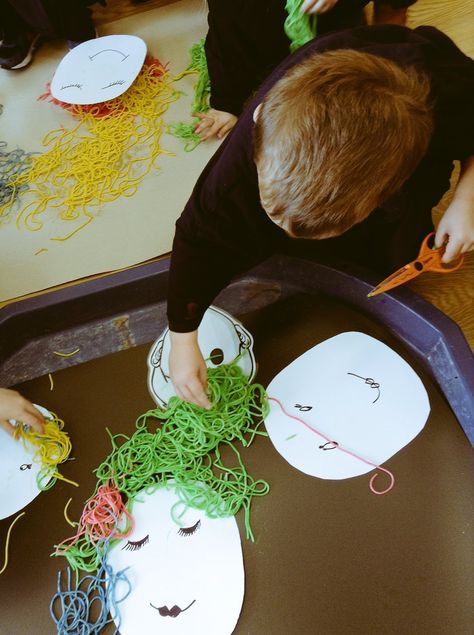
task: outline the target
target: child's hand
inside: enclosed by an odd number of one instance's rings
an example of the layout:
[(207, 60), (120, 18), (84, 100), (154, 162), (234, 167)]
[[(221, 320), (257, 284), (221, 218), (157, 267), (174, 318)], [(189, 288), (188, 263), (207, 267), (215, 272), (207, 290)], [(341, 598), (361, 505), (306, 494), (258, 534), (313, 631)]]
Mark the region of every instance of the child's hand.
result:
[(0, 427), (12, 435), (15, 429), (8, 420), (14, 419), (30, 426), (40, 433), (43, 432), (44, 417), (34, 406), (34, 405), (15, 391), (10, 389), (0, 388)]
[(328, 11), (334, 7), (338, 0), (305, 0), (300, 8), (303, 13), (320, 14), (324, 13)]
[(450, 262), (460, 255), (474, 249), (474, 202), (460, 198), (454, 198), (452, 202), (442, 217), (438, 226), (435, 238), (435, 246), (440, 247), (447, 242), (442, 262), (446, 263)]
[(195, 128), (195, 132), (200, 136), (202, 141), (209, 139), (216, 136), (220, 139), (224, 138), (235, 125), (237, 121), (237, 117), (230, 113), (213, 109), (209, 109), (206, 113), (193, 113), (194, 116), (200, 119), (200, 123)]
[(207, 396), (207, 368), (197, 342), (197, 331), (190, 333), (180, 333), (170, 332), (171, 338), (171, 348), (169, 358), (169, 366), (171, 379), (178, 397), (186, 401), (197, 405), (206, 409), (210, 409), (212, 405)]
[(435, 246), (440, 247), (447, 241), (446, 249), (441, 262), (448, 263), (461, 254), (473, 250), (474, 246), (474, 155), (462, 161), (460, 176), (454, 192), (453, 200), (444, 214), (439, 224), (435, 238)]

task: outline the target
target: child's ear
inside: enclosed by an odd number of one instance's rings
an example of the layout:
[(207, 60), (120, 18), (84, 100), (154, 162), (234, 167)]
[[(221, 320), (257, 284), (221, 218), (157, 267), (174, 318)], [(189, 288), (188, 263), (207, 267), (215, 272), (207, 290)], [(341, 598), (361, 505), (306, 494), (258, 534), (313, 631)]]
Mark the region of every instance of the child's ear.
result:
[(259, 104), (255, 109), (253, 113), (253, 119), (254, 123), (258, 121), (257, 120), (259, 116), (262, 104)]

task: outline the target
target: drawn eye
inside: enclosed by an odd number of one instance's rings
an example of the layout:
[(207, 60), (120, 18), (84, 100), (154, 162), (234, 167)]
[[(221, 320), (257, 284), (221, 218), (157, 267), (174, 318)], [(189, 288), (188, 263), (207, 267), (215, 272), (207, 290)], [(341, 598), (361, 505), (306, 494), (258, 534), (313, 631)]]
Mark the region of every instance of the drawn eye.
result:
[(62, 86), (61, 89), (62, 90), (69, 88), (75, 87), (81, 90), (82, 88), (82, 84), (69, 84), (71, 85)]
[(186, 537), (190, 536), (196, 533), (202, 523), (199, 519), (192, 527), (184, 528), (186, 527), (180, 528), (177, 533), (181, 536)]
[(32, 464), (25, 464), (27, 463), (20, 465), (20, 470), (23, 471), (27, 470), (32, 468)]
[(117, 80), (113, 82), (112, 82), (108, 85), (104, 87), (101, 88), (104, 89), (114, 86), (118, 85), (122, 85), (126, 82), (123, 80)]
[(140, 549), (144, 546), (149, 542), (149, 535), (147, 535), (142, 539), (136, 542), (132, 541), (127, 541), (127, 542), (122, 548), (122, 550), (136, 551)]

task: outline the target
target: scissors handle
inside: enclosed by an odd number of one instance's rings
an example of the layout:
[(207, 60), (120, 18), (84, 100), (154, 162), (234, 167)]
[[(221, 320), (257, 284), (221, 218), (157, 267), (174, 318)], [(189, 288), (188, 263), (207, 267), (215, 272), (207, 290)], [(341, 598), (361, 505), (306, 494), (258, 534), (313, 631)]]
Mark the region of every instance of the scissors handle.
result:
[(441, 273), (449, 273), (458, 269), (461, 267), (464, 261), (464, 255), (459, 255), (453, 262), (447, 263), (443, 263), (442, 260), (445, 250), (445, 246), (436, 249), (432, 244), (436, 232), (432, 232), (426, 236), (422, 243), (418, 258), (410, 264), (420, 273), (424, 271), (429, 271)]
[(458, 256), (453, 263), (443, 263), (442, 258), (446, 247), (436, 248), (432, 246), (435, 232), (431, 232), (423, 241), (417, 259), (402, 267), (386, 278), (369, 293), (367, 297), (372, 297), (405, 283), (414, 278), (425, 271), (429, 271), (443, 273), (449, 273), (458, 269), (462, 266), (464, 259), (463, 255)]

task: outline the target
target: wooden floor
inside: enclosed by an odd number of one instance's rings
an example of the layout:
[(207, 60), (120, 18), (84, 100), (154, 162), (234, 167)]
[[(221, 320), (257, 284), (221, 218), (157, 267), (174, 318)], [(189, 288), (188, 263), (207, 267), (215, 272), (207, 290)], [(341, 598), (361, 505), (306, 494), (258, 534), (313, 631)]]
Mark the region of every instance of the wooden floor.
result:
[[(473, 350), (474, 348), (474, 252), (466, 257), (463, 269), (448, 275), (425, 274), (411, 284), (412, 289), (443, 311), (460, 325)], [(414, 27), (424, 24), (432, 25), (446, 32), (466, 54), (474, 58), (474, 2), (470, 0), (418, 0), (408, 11), (408, 26)], [(178, 0), (150, 0), (136, 5), (129, 0), (108, 0), (108, 6), (104, 8), (95, 4), (94, 19), (100, 30), (100, 25), (142, 11), (146, 11)], [(449, 203), (451, 193), (448, 193), (433, 212), (436, 223)], [(456, 172), (453, 177), (453, 184), (456, 179)]]

